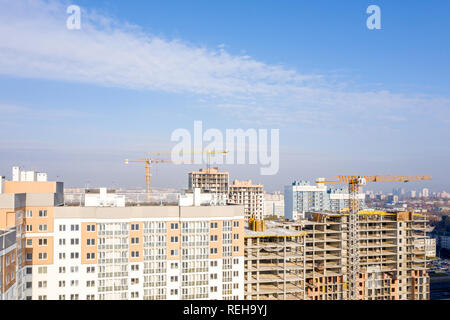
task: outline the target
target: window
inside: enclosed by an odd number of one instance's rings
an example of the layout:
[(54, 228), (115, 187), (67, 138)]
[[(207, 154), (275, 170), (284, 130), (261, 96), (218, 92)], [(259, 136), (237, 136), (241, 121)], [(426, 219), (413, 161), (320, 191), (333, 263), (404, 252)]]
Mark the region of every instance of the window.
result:
[(217, 254), (218, 253), (218, 249), (216, 248), (211, 248), (210, 252), (212, 253), (210, 254)]
[(26, 261), (31, 261), (32, 259), (32, 254), (31, 253), (27, 253), (26, 256)]
[(218, 223), (216, 222), (212, 222), (211, 224), (211, 228), (214, 229), (218, 228)]
[(28, 232), (32, 232), (32, 225), (26, 225), (26, 231)]
[(79, 243), (79, 239), (77, 238), (72, 238), (71, 241), (71, 245), (78, 245)]
[(211, 235), (211, 241), (218, 241), (218, 236), (216, 235)]
[(171, 276), (170, 281), (173, 282), (177, 282), (178, 280), (178, 276)]
[(132, 237), (131, 240), (131, 244), (139, 244), (139, 238), (137, 237)]
[(47, 246), (48, 242), (48, 240), (46, 239), (38, 239), (39, 246)]
[(77, 294), (71, 294), (70, 296), (70, 300), (79, 300), (79, 295)]
[(87, 253), (87, 260), (91, 260), (95, 259), (95, 253)]
[(210, 264), (211, 267), (217, 267), (218, 266), (218, 262), (216, 261), (211, 261)]
[(217, 286), (214, 286), (210, 287), (210, 292), (217, 292), (218, 289)]
[(87, 295), (86, 298), (86, 300), (95, 300), (95, 295), (93, 294), (89, 295)]
[(38, 298), (38, 300), (47, 300), (47, 296), (45, 295), (39, 295)]
[(237, 228), (238, 226), (239, 228), (239, 221), (234, 221), (233, 223), (233, 227)]
[(95, 281), (91, 280), (86, 282), (86, 287), (94, 287), (95, 285)]
[(47, 281), (39, 281), (38, 283), (38, 287), (41, 288), (46, 288), (47, 286)]
[(87, 239), (87, 246), (94, 246), (95, 244), (95, 239)]
[(79, 253), (77, 252), (72, 252), (71, 255), (71, 259), (78, 259), (79, 257)]
[(66, 268), (64, 267), (59, 267), (59, 273), (65, 273), (66, 272)]
[(233, 234), (233, 239), (238, 240), (239, 238), (239, 234)]
[(59, 245), (63, 245), (61, 246), (65, 245), (65, 239), (59, 239)]
[(95, 225), (87, 225), (87, 232), (94, 232), (95, 230)]
[(213, 279), (217, 279), (218, 277), (217, 273), (214, 273), (210, 275), (210, 278)]
[(26, 288), (27, 289), (33, 288), (32, 287), (32, 282), (26, 282), (26, 286), (25, 284)]
[(95, 267), (87, 267), (87, 273), (95, 273)]
[(131, 251), (131, 257), (136, 258), (140, 257), (139, 256), (139, 251)]
[(79, 283), (79, 281), (77, 280), (71, 280), (71, 287), (77, 287)]
[(47, 217), (48, 213), (47, 215), (47, 210), (39, 210), (39, 217)]
[(139, 271), (139, 265), (133, 265), (135, 264), (131, 265), (131, 271)]
[(38, 273), (41, 274), (46, 274), (47, 272), (47, 267), (45, 266), (43, 267), (38, 267)]
[(26, 246), (30, 246), (28, 247), (32, 246), (32, 239), (27, 239), (26, 242)]
[(39, 231), (42, 232), (46, 232), (47, 230), (47, 224), (40, 224), (39, 227)]
[(178, 236), (171, 236), (171, 241), (172, 243), (177, 242), (178, 242)]
[(79, 225), (71, 225), (71, 231), (79, 231)]
[(233, 246), (233, 250), (234, 252), (238, 252), (239, 251), (239, 247), (237, 246)]
[(27, 267), (26, 269), (26, 273), (27, 275), (32, 274), (32, 267)]
[(239, 259), (235, 258), (234, 260), (233, 258), (233, 264), (239, 264)]
[(59, 253), (59, 259), (61, 260), (65, 259), (65, 253)]
[(59, 295), (59, 300), (65, 300), (65, 295)]
[(26, 218), (32, 218), (33, 213), (32, 210), (27, 210), (26, 213)]
[(170, 294), (173, 295), (177, 295), (178, 294), (178, 290), (176, 289), (171, 289)]
[(171, 263), (171, 269), (177, 269), (178, 267), (178, 263)]
[(78, 266), (72, 266), (71, 269), (71, 273), (78, 273), (78, 269), (79, 271)]
[(140, 230), (139, 229), (139, 224), (131, 224), (131, 230), (136, 231)]
[(177, 256), (178, 255), (178, 251), (176, 248), (175, 250), (171, 250), (171, 256)]
[(59, 225), (59, 231), (62, 232), (66, 231), (66, 225)]
[(171, 229), (174, 230), (178, 229), (178, 223), (171, 223)]
[(236, 277), (240, 274), (239, 273), (238, 271), (234, 271), (233, 274), (234, 277)]
[(65, 287), (65, 281), (59, 281), (59, 287)]
[(46, 260), (47, 258), (47, 253), (39, 253), (38, 255), (38, 259), (41, 260)]

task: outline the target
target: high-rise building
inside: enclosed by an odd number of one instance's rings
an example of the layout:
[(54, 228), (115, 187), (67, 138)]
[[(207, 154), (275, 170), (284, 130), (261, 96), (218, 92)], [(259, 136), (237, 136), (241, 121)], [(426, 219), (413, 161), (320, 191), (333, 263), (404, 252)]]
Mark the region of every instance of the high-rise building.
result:
[[(245, 230), (245, 298), (251, 300), (281, 299), (320, 300), (345, 300), (349, 298), (348, 280), (346, 271), (350, 262), (348, 254), (348, 214), (324, 213), (312, 213), (299, 222), (278, 222), (266, 221), (267, 227), (259, 231), (251, 229)], [(429, 279), (426, 263), (426, 250), (423, 242), (426, 238), (425, 231), (427, 222), (424, 216), (407, 212), (370, 212), (358, 213), (359, 235), (359, 260), (360, 268), (357, 298), (363, 300), (429, 300)]]
[(264, 218), (269, 217), (274, 217), (283, 218), (284, 216), (284, 195), (278, 192), (279, 193), (270, 194), (266, 193), (264, 196)]
[(262, 219), (264, 214), (264, 192), (263, 185), (259, 184), (252, 184), (252, 180), (244, 181), (234, 180), (233, 184), (229, 186), (229, 201), (232, 203), (244, 205), (245, 218), (248, 219), (253, 216), (258, 219)]
[[(330, 211), (335, 212), (349, 207), (349, 197), (348, 190), (343, 188), (331, 189), (322, 183), (314, 185), (307, 181), (295, 181), (290, 185), (285, 187), (284, 193), (285, 209), (285, 218), (292, 220), (304, 218), (306, 212), (319, 211)], [(365, 194), (361, 192), (358, 196), (360, 203), (360, 208), (365, 208)]]
[(198, 171), (189, 172), (188, 177), (188, 189), (192, 190), (195, 188), (200, 188), (201, 192), (205, 192), (228, 195), (229, 189), (229, 172), (221, 172), (216, 168), (210, 168), (208, 169), (201, 169)]
[(426, 197), (425, 198), (429, 197), (429, 189), (427, 188), (423, 188), (422, 191), (422, 197)]
[(416, 196), (416, 191), (415, 190), (411, 190), (410, 192), (410, 196), (411, 198), (415, 198)]
[(44, 300), (55, 299), (66, 300), (121, 299), (243, 299), (243, 257), (244, 207), (239, 205), (191, 205), (106, 207), (64, 206), (62, 182), (39, 182), (5, 181), (5, 192), (0, 195), (0, 237), (7, 237), (0, 248), (1, 263), (1, 298)]

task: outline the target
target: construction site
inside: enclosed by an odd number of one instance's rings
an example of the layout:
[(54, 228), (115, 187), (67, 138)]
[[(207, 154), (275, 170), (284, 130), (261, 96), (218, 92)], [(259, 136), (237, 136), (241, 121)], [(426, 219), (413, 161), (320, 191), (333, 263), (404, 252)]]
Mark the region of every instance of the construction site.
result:
[(303, 219), (295, 220), (264, 221), (254, 218), (250, 219), (245, 234), (245, 284), (244, 295), (247, 300), (265, 300), (270, 299), (291, 300), (295, 299), (308, 300), (429, 300), (429, 277), (426, 270), (426, 251), (423, 245), (426, 238), (427, 219), (425, 215), (408, 212), (369, 210), (359, 210), (357, 196), (361, 186), (368, 182), (378, 182), (424, 180), (430, 180), (431, 176), (340, 176), (333, 180), (322, 179), (317, 183), (349, 183), (349, 208), (340, 212), (309, 212)]
[[(308, 218), (300, 223), (276, 221), (258, 221), (259, 226), (251, 223), (245, 233), (245, 298), (251, 300), (279, 299), (284, 300), (300, 299), (305, 300), (349, 300), (351, 295), (348, 283), (348, 269), (351, 262), (348, 256), (348, 246), (349, 214), (311, 213)], [(406, 212), (378, 212), (369, 210), (358, 213), (359, 245), (359, 273), (357, 299), (366, 300), (418, 300), (429, 299), (429, 281), (426, 271), (425, 249), (418, 244), (426, 237), (425, 233), (426, 221), (425, 216)]]

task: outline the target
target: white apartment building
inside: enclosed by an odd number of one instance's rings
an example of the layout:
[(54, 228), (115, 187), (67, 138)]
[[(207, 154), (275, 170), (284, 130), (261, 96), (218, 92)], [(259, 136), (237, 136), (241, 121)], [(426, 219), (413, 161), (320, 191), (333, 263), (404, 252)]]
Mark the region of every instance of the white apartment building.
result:
[(284, 216), (284, 195), (279, 193), (277, 194), (265, 194), (264, 197), (264, 218), (269, 216), (274, 217), (283, 218)]
[[(349, 195), (347, 190), (342, 188), (335, 189), (331, 189), (322, 183), (317, 183), (313, 185), (307, 181), (294, 181), (291, 185), (285, 186), (284, 193), (284, 216), (286, 219), (293, 220), (303, 219), (306, 212), (321, 211), (327, 212), (328, 211), (335, 212), (349, 207)], [(358, 196), (360, 201), (360, 208), (365, 208), (365, 194), (361, 192)]]

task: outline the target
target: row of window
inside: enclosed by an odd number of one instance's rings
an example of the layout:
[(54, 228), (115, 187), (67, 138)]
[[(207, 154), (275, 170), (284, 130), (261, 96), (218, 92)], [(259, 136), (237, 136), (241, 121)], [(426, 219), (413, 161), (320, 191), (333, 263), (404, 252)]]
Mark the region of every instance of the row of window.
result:
[[(39, 232), (47, 232), (48, 230), (48, 225), (46, 224), (39, 224), (38, 227)], [(26, 232), (33, 232), (33, 225), (29, 224), (27, 224), (26, 227)]]
[[(38, 212), (38, 216), (41, 217), (47, 217), (48, 215), (48, 211), (46, 210), (39, 210)], [(33, 216), (33, 211), (31, 210), (27, 210), (26, 213), (26, 218), (32, 218)]]

